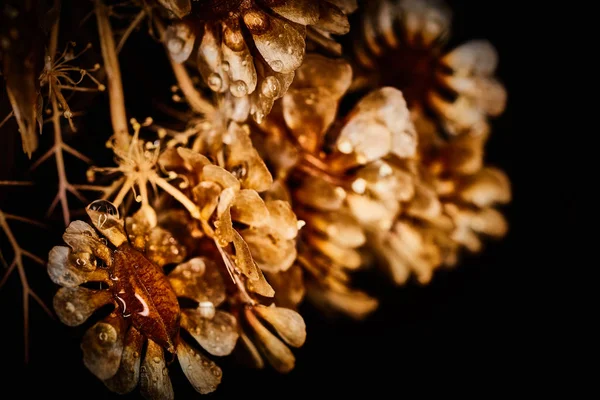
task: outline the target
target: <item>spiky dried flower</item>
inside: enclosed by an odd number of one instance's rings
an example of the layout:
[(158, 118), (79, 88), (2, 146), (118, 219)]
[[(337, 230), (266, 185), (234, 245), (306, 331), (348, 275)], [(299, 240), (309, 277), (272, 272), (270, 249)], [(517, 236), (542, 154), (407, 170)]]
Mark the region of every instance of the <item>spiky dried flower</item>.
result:
[(259, 122), (270, 111), (274, 101), (284, 95), (293, 79), (294, 73), (302, 64), (305, 54), (307, 37), (324, 47), (341, 55), (341, 49), (328, 35), (348, 33), (349, 25), (346, 14), (356, 9), (356, 0), (324, 0), (310, 1), (304, 0), (230, 1), (218, 1), (208, 0), (197, 2), (160, 2), (180, 18), (184, 16), (183, 20), (172, 22), (167, 30), (165, 40), (167, 48), (173, 60), (180, 63), (189, 59), (197, 40), (197, 67), (210, 89), (219, 93), (229, 92), (237, 97), (249, 97), (253, 117)]
[(418, 110), (432, 114), (448, 135), (458, 135), (466, 133), (485, 134), (489, 131), (488, 117), (498, 116), (504, 111), (507, 95), (504, 87), (494, 76), (498, 61), (498, 54), (490, 42), (483, 40), (472, 40), (448, 52), (445, 47), (450, 36), (452, 12), (443, 0), (377, 0), (362, 16), (362, 23), (353, 47), (359, 69), (357, 85), (391, 85), (402, 90), (412, 111)]
[[(214, 391), (221, 380), (222, 371), (205, 353), (215, 356), (225, 356), (233, 351), (238, 337), (236, 318), (230, 314), (216, 309), (225, 299), (225, 286), (216, 265), (208, 259), (194, 258), (178, 266), (167, 276), (162, 269), (167, 264), (182, 262), (185, 258), (185, 250), (168, 231), (157, 226), (157, 218), (153, 208), (143, 207), (126, 222), (119, 218), (117, 208), (111, 203), (101, 200), (90, 204), (86, 210), (94, 227), (82, 221), (75, 221), (69, 225), (63, 237), (68, 246), (55, 246), (49, 254), (48, 271), (52, 280), (62, 286), (54, 298), (54, 307), (61, 321), (70, 326), (80, 326), (101, 307), (110, 305), (114, 308), (108, 316), (88, 329), (82, 341), (84, 365), (111, 390), (118, 393), (129, 393), (139, 384), (142, 394), (149, 399), (169, 399), (174, 397), (167, 367), (168, 354), (176, 355), (184, 373), (197, 391), (207, 393)], [(180, 328), (185, 329), (203, 350), (185, 342), (179, 334)], [(186, 308), (178, 304), (177, 297), (183, 297), (194, 301), (197, 306)], [(94, 289), (82, 286), (91, 282), (105, 284)]]

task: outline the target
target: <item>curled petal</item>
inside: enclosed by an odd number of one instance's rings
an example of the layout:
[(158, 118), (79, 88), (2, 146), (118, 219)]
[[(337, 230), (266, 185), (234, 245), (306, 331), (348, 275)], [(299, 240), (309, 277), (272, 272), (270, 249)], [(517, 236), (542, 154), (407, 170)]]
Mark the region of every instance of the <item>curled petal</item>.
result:
[(273, 327), (284, 341), (291, 346), (296, 347), (301, 347), (304, 343), (306, 339), (306, 326), (302, 316), (295, 311), (290, 309), (278, 307), (268, 307), (260, 305), (253, 309), (256, 313)]
[(270, 228), (283, 238), (289, 240), (295, 239), (298, 233), (298, 220), (289, 202), (280, 200), (274, 200), (270, 201), (267, 201), (266, 205), (268, 209), (270, 217)]
[(215, 356), (225, 356), (230, 354), (235, 347), (238, 338), (237, 325), (235, 317), (227, 312), (217, 311), (212, 319), (204, 318), (199, 310), (195, 309), (184, 309), (182, 312), (182, 325), (206, 351)]
[(105, 282), (109, 279), (107, 270), (103, 269), (96, 269), (90, 272), (84, 271), (70, 262), (69, 257), (70, 251), (68, 247), (60, 246), (55, 246), (50, 252), (48, 258), (48, 273), (52, 281), (60, 286), (69, 287), (76, 287), (84, 283), (92, 281)]
[(257, 337), (259, 346), (269, 362), (278, 372), (287, 373), (291, 371), (295, 365), (295, 357), (289, 348), (263, 325), (256, 317), (251, 309), (246, 309), (245, 312), (246, 318), (253, 329)]
[(81, 345), (83, 352), (83, 357), (84, 365), (97, 377), (102, 380), (107, 380), (116, 374), (119, 368), (123, 351), (124, 322), (121, 316), (113, 313), (103, 321), (97, 323), (87, 330), (83, 338)]
[(269, 220), (269, 210), (257, 192), (253, 190), (243, 189), (236, 195), (231, 211), (232, 219), (247, 225), (257, 227), (266, 224)]
[(177, 154), (180, 156), (184, 163), (185, 168), (190, 171), (197, 172), (195, 173), (200, 174), (205, 166), (212, 164), (208, 158), (203, 155), (186, 148), (180, 147), (177, 150)]
[(202, 173), (202, 180), (205, 180), (217, 183), (224, 189), (231, 188), (236, 192), (240, 190), (240, 183), (236, 177), (229, 172), (222, 168), (215, 165), (208, 165), (203, 168)]
[(227, 136), (228, 145), (226, 153), (226, 167), (230, 171), (239, 179), (243, 188), (248, 189), (252, 189), (258, 192), (262, 192), (269, 189), (273, 182), (273, 179), (263, 160), (255, 149), (247, 132), (235, 123), (231, 123), (228, 129)]
[(178, 297), (185, 297), (200, 302), (210, 302), (216, 307), (220, 305), (225, 299), (225, 286), (223, 280), (216, 264), (212, 261), (206, 258), (197, 257), (177, 266), (168, 276), (170, 283)]
[(498, 63), (498, 56), (497, 52), (491, 43), (486, 40), (473, 40), (458, 47), (443, 57), (441, 62), (455, 71), (459, 75), (490, 75), (494, 73)]
[(222, 371), (215, 363), (202, 353), (196, 351), (184, 341), (180, 341), (177, 350), (177, 354), (179, 362), (184, 373), (196, 391), (202, 394), (206, 394), (215, 391), (217, 387), (220, 383), (222, 378)]
[(144, 360), (140, 369), (140, 393), (147, 399), (155, 399), (174, 400), (174, 393), (166, 364), (162, 347), (153, 341), (149, 339)]
[(86, 253), (91, 254), (99, 258), (108, 264), (110, 264), (111, 254), (111, 249), (102, 242), (92, 227), (83, 221), (72, 221), (63, 234), (63, 239), (65, 242), (75, 253), (80, 254)]
[(211, 90), (219, 93), (223, 93), (227, 91), (229, 87), (229, 78), (227, 73), (223, 67), (223, 57), (221, 43), (221, 33), (220, 24), (205, 24), (205, 27), (201, 42), (198, 48), (198, 55), (197, 62), (200, 73)]
[(202, 220), (207, 221), (211, 218), (217, 207), (219, 202), (219, 196), (221, 193), (222, 189), (217, 183), (208, 181), (203, 181), (193, 188), (194, 201), (201, 206), (201, 216)]
[(65, 325), (72, 326), (76, 326), (80, 325), (84, 322), (98, 309), (103, 306), (112, 302), (112, 296), (110, 292), (105, 290), (96, 291), (81, 287), (73, 288), (63, 287), (58, 291), (53, 300), (53, 305), (58, 317)]
[(129, 329), (125, 338), (124, 347), (118, 372), (111, 378), (103, 382), (112, 391), (119, 394), (127, 394), (134, 390), (138, 384), (140, 373), (140, 368), (142, 348), (145, 339), (135, 327), (131, 326)]

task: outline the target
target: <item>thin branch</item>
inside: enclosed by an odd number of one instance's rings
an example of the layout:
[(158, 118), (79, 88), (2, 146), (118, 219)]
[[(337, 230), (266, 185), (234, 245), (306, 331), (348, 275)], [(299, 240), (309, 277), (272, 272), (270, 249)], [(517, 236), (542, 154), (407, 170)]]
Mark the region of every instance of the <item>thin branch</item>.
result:
[(119, 53), (123, 47), (128, 38), (138, 25), (142, 22), (146, 15), (146, 10), (142, 9), (136, 16), (124, 33), (119, 41), (119, 42), (116, 48), (116, 52)]
[(0, 128), (14, 115), (14, 111), (11, 111), (0, 123)]
[(17, 215), (10, 214), (4, 213), (4, 217), (8, 220), (13, 220), (37, 226), (44, 229), (48, 229), (48, 226), (38, 221)]
[(72, 155), (88, 164), (93, 164), (93, 161), (89, 158), (80, 152), (75, 149), (64, 143), (62, 143), (62, 146), (64, 150)]
[(115, 49), (114, 39), (108, 15), (108, 9), (101, 0), (95, 0), (95, 7), (101, 46), (105, 69), (107, 76), (107, 84), (110, 102), (111, 118), (115, 140), (117, 148), (124, 150), (128, 148), (129, 139), (128, 126), (125, 108), (125, 104), (121, 76), (118, 59)]
[(0, 186), (31, 186), (35, 184), (34, 182), (20, 181), (16, 181), (0, 180)]

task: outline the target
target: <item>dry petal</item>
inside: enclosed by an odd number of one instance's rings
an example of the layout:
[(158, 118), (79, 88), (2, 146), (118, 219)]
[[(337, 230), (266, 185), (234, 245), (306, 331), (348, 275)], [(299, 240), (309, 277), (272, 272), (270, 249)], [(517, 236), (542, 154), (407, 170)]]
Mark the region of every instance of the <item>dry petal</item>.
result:
[(183, 63), (188, 59), (192, 52), (195, 40), (195, 35), (188, 25), (185, 23), (181, 22), (179, 23), (173, 23), (167, 28), (164, 40), (166, 44), (166, 47), (172, 60), (177, 63)]
[(295, 264), (286, 271), (271, 273), (266, 273), (269, 281), (275, 291), (275, 303), (277, 306), (294, 309), (302, 302), (305, 294), (303, 271), (299, 265)]
[(102, 380), (109, 379), (117, 373), (121, 360), (123, 349), (123, 342), (124, 330), (122, 317), (113, 313), (102, 322), (98, 322), (87, 330), (83, 338), (81, 345), (83, 352), (83, 357), (84, 365), (97, 377)]
[(362, 258), (359, 252), (351, 248), (340, 246), (331, 241), (323, 239), (314, 235), (310, 235), (308, 238), (310, 244), (336, 264), (341, 265), (349, 269), (358, 269), (362, 264)]
[(225, 286), (217, 265), (212, 261), (203, 257), (196, 257), (178, 266), (169, 274), (168, 278), (177, 296), (191, 299), (200, 302), (210, 302), (217, 308), (225, 299)]
[(110, 265), (111, 255), (111, 250), (100, 239), (93, 228), (83, 221), (72, 221), (63, 234), (63, 239), (71, 248), (75, 253), (85, 253), (92, 254)]
[(292, 89), (295, 90), (305, 88), (316, 88), (321, 89), (328, 94), (325, 95), (337, 101), (344, 95), (349, 88), (352, 82), (352, 69), (349, 63), (342, 59), (334, 59), (317, 54), (307, 54), (304, 62), (300, 68), (296, 71), (296, 76), (293, 83)]
[(310, 283), (307, 287), (307, 294), (312, 302), (326, 311), (330, 311), (341, 312), (355, 319), (360, 320), (365, 318), (378, 307), (378, 302), (375, 298), (368, 296), (365, 292), (351, 290), (343, 291), (338, 291), (330, 290)]
[(119, 369), (117, 373), (111, 378), (103, 382), (111, 391), (120, 394), (127, 394), (134, 390), (138, 384), (140, 376), (140, 367), (142, 348), (145, 339), (135, 327), (130, 327), (125, 338), (124, 348)]
[(341, 246), (349, 248), (358, 248), (366, 242), (366, 237), (364, 231), (355, 219), (348, 215), (343, 213), (338, 212), (336, 213), (312, 213), (307, 216), (311, 228), (326, 234), (329, 240)]
[(181, 341), (177, 348), (177, 354), (179, 362), (184, 373), (196, 391), (202, 394), (206, 394), (215, 391), (217, 387), (220, 383), (222, 378), (222, 371), (215, 363), (202, 353), (195, 350), (183, 341)]
[(301, 347), (304, 343), (306, 339), (306, 325), (301, 315), (290, 309), (278, 307), (268, 307), (260, 305), (254, 308), (254, 311), (272, 326), (286, 343), (294, 347)]
[(307, 206), (310, 206), (323, 211), (331, 211), (340, 209), (346, 197), (346, 191), (340, 187), (336, 187), (325, 181), (316, 177), (311, 176), (304, 179), (301, 186), (294, 193), (298, 201)]
[(239, 179), (243, 188), (248, 189), (252, 189), (258, 192), (262, 192), (269, 189), (273, 182), (271, 174), (260, 156), (254, 147), (248, 134), (237, 123), (230, 123), (227, 134), (229, 143), (227, 148), (226, 159), (226, 167), (230, 171)]
[(112, 294), (108, 291), (102, 290), (98, 291), (80, 287), (73, 288), (63, 287), (55, 295), (53, 301), (53, 305), (57, 315), (63, 324), (70, 326), (77, 326), (83, 323), (99, 308), (112, 302)]
[(159, 267), (162, 267), (168, 264), (179, 263), (185, 259), (186, 255), (186, 248), (177, 241), (171, 233), (161, 228), (156, 227), (151, 231), (146, 244), (146, 257)]
[(256, 317), (251, 309), (246, 309), (245, 312), (246, 318), (256, 334), (259, 343), (257, 343), (270, 364), (280, 373), (288, 373), (295, 367), (295, 357), (289, 348), (263, 325)]
[(330, 32), (334, 34), (342, 35), (348, 33), (350, 29), (350, 24), (346, 16), (343, 11), (333, 4), (332, 4), (327, 1), (320, 1), (319, 4), (320, 14), (320, 18), (318, 22), (315, 26), (327, 32)]
[(302, 25), (311, 25), (317, 22), (319, 18), (319, 11), (318, 2), (311, 0), (289, 0), (281, 4), (277, 4), (269, 7), (274, 11), (286, 19)]
[(238, 26), (225, 26), (223, 32), (222, 55), (230, 80), (230, 91), (233, 96), (238, 97), (244, 97), (248, 94), (255, 91), (257, 83), (257, 75), (253, 60), (242, 33)]
[(144, 398), (151, 400), (174, 400), (174, 393), (166, 364), (162, 347), (158, 344), (149, 339), (144, 360), (140, 369), (140, 391)]
[(181, 147), (177, 148), (177, 153), (182, 159), (187, 170), (195, 172), (200, 175), (204, 167), (212, 164), (208, 158), (198, 153), (186, 148)]
[(229, 172), (222, 168), (215, 165), (206, 165), (202, 170), (202, 180), (214, 182), (220, 185), (224, 189), (231, 188), (236, 192), (240, 190), (240, 183), (236, 177)]
[(201, 206), (201, 218), (205, 221), (209, 220), (215, 211), (218, 205), (220, 196), (222, 189), (217, 183), (208, 181), (203, 181), (193, 188), (194, 199), (196, 203)]
[(295, 239), (298, 233), (298, 220), (289, 202), (280, 200), (274, 200), (268, 201), (266, 203), (270, 217), (269, 223), (272, 230), (274, 231), (284, 239), (291, 240)]
[(110, 202), (103, 200), (98, 200), (91, 203), (86, 207), (86, 211), (95, 227), (115, 246), (117, 247), (127, 242), (127, 236), (124, 229), (123, 221), (119, 217), (118, 209)]
[(273, 297), (275, 294), (274, 290), (271, 286), (266, 280), (261, 270), (259, 268), (258, 271), (259, 278), (255, 281), (249, 280), (246, 283), (248, 290), (258, 294), (265, 297)]
[(469, 178), (460, 189), (460, 198), (479, 207), (486, 207), (498, 203), (508, 203), (511, 199), (511, 193), (510, 182), (507, 176), (500, 170), (493, 168), (485, 168), (474, 176)]
[(104, 269), (96, 269), (91, 272), (87, 272), (82, 270), (69, 261), (69, 248), (62, 246), (55, 246), (50, 252), (48, 258), (48, 273), (52, 281), (60, 286), (69, 287), (76, 287), (84, 283), (92, 281), (104, 282), (108, 281), (108, 272)]
[(217, 311), (212, 319), (204, 318), (199, 310), (195, 309), (185, 309), (182, 313), (182, 325), (206, 351), (215, 356), (225, 356), (230, 354), (235, 347), (238, 338), (237, 325), (235, 317), (227, 312)]
[(260, 229), (248, 229), (241, 232), (245, 241), (250, 249), (253, 259), (263, 271), (273, 272), (286, 270), (292, 265), (296, 258), (296, 244), (295, 240), (286, 240), (280, 237), (267, 227)]
[(237, 195), (231, 209), (231, 215), (233, 220), (250, 226), (259, 227), (269, 222), (269, 210), (257, 192), (253, 190), (243, 189)]
[(158, 0), (159, 3), (168, 10), (172, 12), (179, 18), (182, 18), (191, 12), (191, 0)]
[(441, 62), (453, 69), (459, 75), (490, 75), (494, 73), (498, 63), (498, 55), (495, 49), (491, 43), (485, 40), (473, 40), (458, 47), (443, 57)]

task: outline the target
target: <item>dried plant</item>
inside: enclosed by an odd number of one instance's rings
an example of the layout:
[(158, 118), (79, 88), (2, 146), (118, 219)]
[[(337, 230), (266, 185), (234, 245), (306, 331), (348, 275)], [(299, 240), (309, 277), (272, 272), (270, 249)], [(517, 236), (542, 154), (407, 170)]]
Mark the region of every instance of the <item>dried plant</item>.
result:
[[(378, 294), (366, 290), (353, 272), (376, 265), (387, 271), (393, 283), (404, 284), (412, 277), (426, 285), (438, 268), (456, 266), (464, 249), (476, 253), (484, 247), (481, 236), (502, 237), (509, 227), (497, 206), (511, 201), (510, 180), (501, 170), (485, 165), (485, 147), (492, 131), (488, 119), (504, 111), (506, 90), (494, 77), (498, 54), (489, 43), (476, 40), (448, 52), (444, 49), (450, 34), (451, 10), (440, 0), (379, 0), (360, 9), (354, 0), (201, 1), (179, 0), (144, 0), (116, 3), (94, 0), (93, 7), (102, 62), (87, 70), (72, 44), (59, 56), (60, 20), (65, 14), (58, 0), (48, 12), (47, 49), (23, 34), (34, 15), (32, 8), (12, 6), (2, 8), (5, 29), (0, 30), (2, 67), (12, 111), (0, 124), (1, 128), (14, 114), (22, 137), (23, 148), (30, 156), (36, 149), (45, 103), (55, 135), (52, 148), (33, 164), (32, 169), (55, 155), (59, 189), (49, 212), (60, 202), (66, 228), (63, 237), (66, 246), (55, 246), (49, 253), (47, 265), (51, 281), (61, 286), (54, 298), (54, 311), (66, 326), (88, 326), (81, 343), (84, 365), (112, 391), (123, 395), (138, 388), (146, 399), (173, 399), (170, 366), (176, 359), (193, 387), (201, 394), (213, 392), (222, 380), (219, 358), (245, 352), (255, 367), (269, 366), (284, 374), (295, 367), (294, 351), (306, 341), (306, 328), (300, 307), (305, 297), (326, 313), (343, 313), (357, 319), (365, 318), (379, 306)], [(119, 59), (132, 35), (156, 42), (166, 50), (151, 54), (152, 59), (167, 57), (177, 84), (171, 93), (156, 93), (167, 118), (157, 118), (157, 109), (144, 109), (141, 119), (126, 107), (136, 101), (136, 93), (124, 92)], [(76, 128), (68, 92), (107, 92), (112, 130), (102, 137), (113, 159), (96, 164), (64, 142), (65, 129), (87, 138), (85, 130)], [(23, 259), (46, 263), (20, 247), (7, 221), (31, 221), (0, 211), (0, 225), (14, 254), (0, 285), (17, 269), (23, 289), (26, 332), (29, 295), (46, 309), (27, 281)], [(89, 163), (88, 184), (76, 185), (67, 180), (64, 152)], [(68, 192), (85, 202), (88, 221), (72, 220)], [(357, 25), (343, 47), (336, 39), (350, 30), (351, 20)], [(83, 190), (98, 195), (91, 203), (80, 195)], [(86, 77), (94, 87), (79, 86)]]

